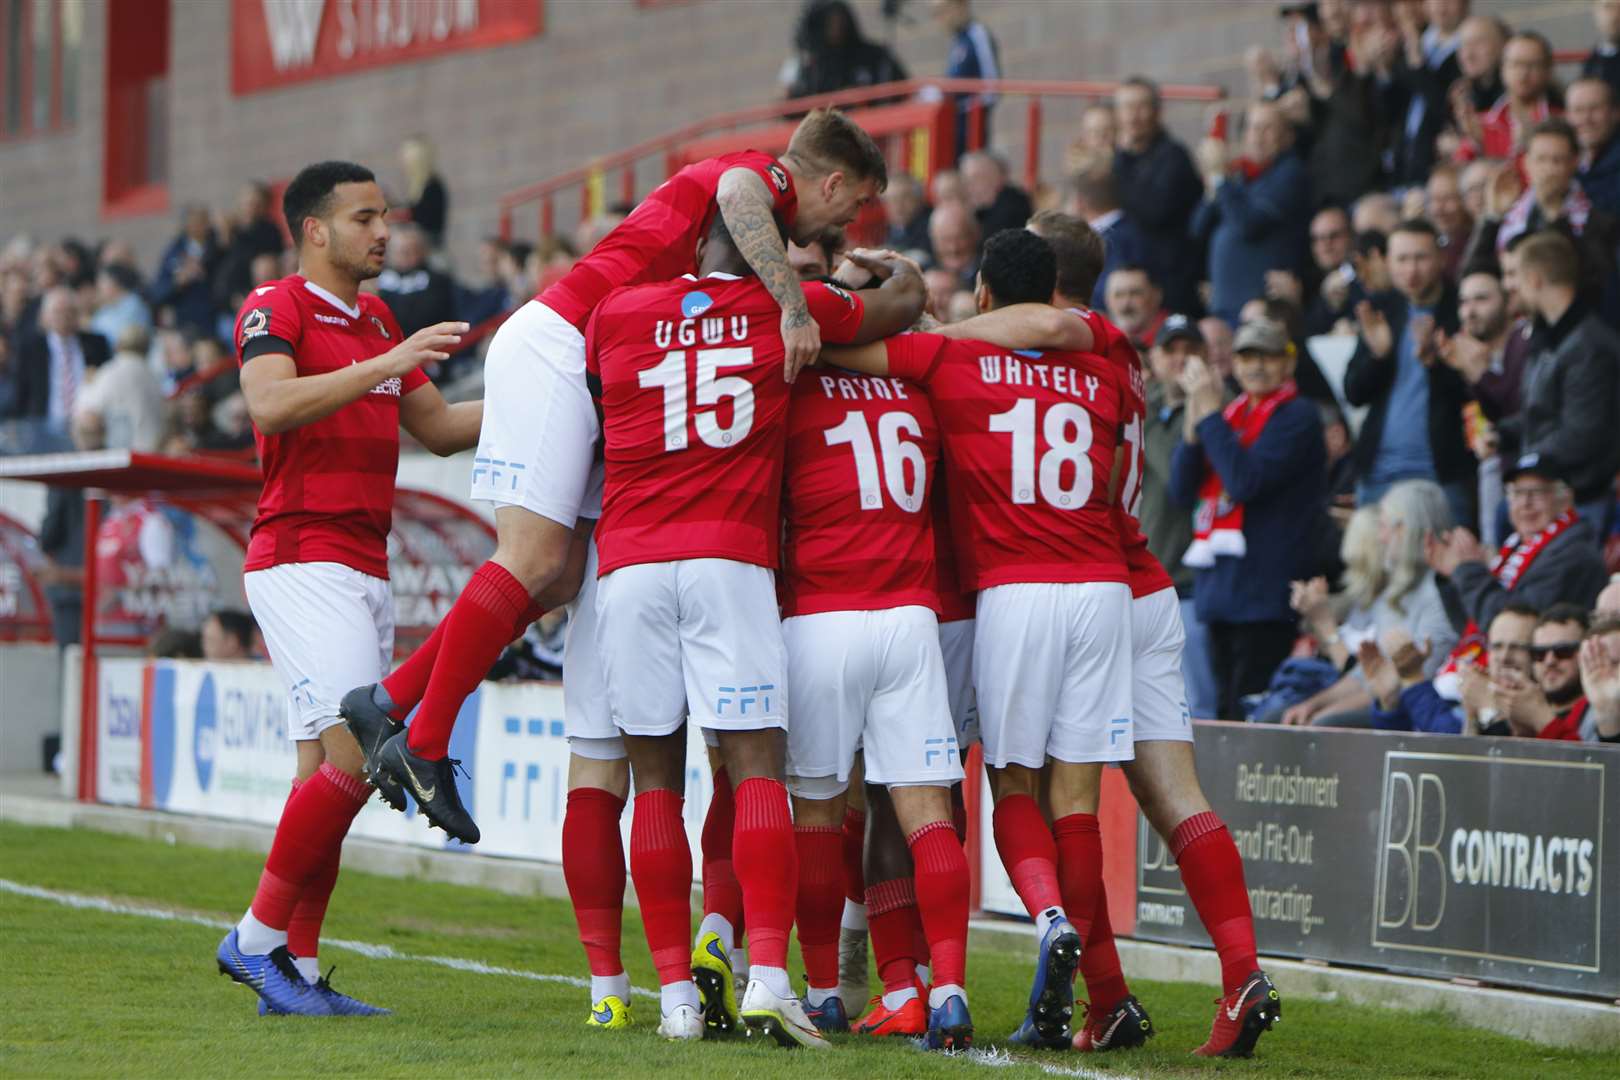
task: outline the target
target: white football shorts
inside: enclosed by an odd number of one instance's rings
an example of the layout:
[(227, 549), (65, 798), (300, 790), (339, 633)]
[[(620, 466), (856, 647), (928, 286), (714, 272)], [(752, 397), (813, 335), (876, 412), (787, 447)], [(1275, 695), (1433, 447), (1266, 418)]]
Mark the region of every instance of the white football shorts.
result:
[(600, 427), (585, 377), (585, 341), (577, 329), (544, 304), (533, 299), (518, 310), (495, 332), (485, 359), (484, 413), (471, 479), (471, 498), (500, 505), (516, 505), (572, 529), (578, 518), (601, 516), (602, 466), (594, 454)]
[(562, 672), (565, 732), (572, 752), (599, 760), (618, 760), (625, 756), (622, 738), (613, 723), (607, 699), (596, 640), (597, 549), (593, 537), (589, 542), (584, 578), (576, 598), (569, 604)]
[(998, 768), (1011, 764), (1041, 768), (1048, 758), (1074, 763), (1126, 761), (1134, 758), (1131, 690), (1131, 593), (1124, 583), (1012, 583), (982, 590), (978, 597), (973, 671), (979, 707), (985, 764)]
[(784, 619), (781, 632), (787, 647), (789, 685), (808, 688), (795, 702), (794, 721), (788, 731), (787, 770), (791, 790), (797, 778), (836, 777), (840, 786), (820, 785), (793, 793), (806, 797), (832, 797), (846, 788), (855, 753), (862, 748), (866, 781), (875, 784), (948, 786), (964, 778), (959, 749), (948, 706), (946, 679), (936, 617), (929, 607), (909, 606), (883, 610), (826, 612)]
[(772, 570), (732, 560), (711, 558), (629, 565), (613, 571), (599, 580), (596, 598), (598, 651), (613, 722), (626, 735), (659, 736), (675, 733), (688, 716), (701, 727), (722, 730), (754, 730), (788, 727), (787, 666)]
[(274, 669), (288, 686), (288, 737), (295, 741), (317, 740), (321, 732), (342, 722), (338, 713), (341, 697), (355, 687), (378, 682), (391, 668), (395, 632), (394, 607), (389, 582), (333, 561), (277, 565), (243, 574), (245, 596), (264, 639)]
[(962, 619), (939, 624), (939, 638), (945, 669), (948, 700), (959, 749), (963, 755), (981, 739), (977, 699), (973, 681), (973, 659), (975, 628), (975, 619)]
[(1132, 667), (1132, 714), (1134, 741), (1194, 741), (1182, 669), (1184, 630), (1180, 615), (1180, 604), (1174, 588), (1165, 589), (1133, 600), (1131, 605)]

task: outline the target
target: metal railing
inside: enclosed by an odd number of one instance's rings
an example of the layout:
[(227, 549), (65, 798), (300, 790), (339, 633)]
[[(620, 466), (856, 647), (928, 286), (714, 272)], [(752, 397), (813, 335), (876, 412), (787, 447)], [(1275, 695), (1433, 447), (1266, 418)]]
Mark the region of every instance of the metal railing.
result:
[[(717, 134), (784, 121), (820, 107), (837, 107), (854, 110), (899, 101), (915, 103), (922, 94), (944, 97), (972, 95), (967, 114), (965, 149), (979, 149), (984, 143), (986, 112), (980, 95), (992, 94), (1002, 98), (1024, 98), (1025, 149), (1022, 173), (1026, 186), (1033, 188), (1039, 176), (1044, 99), (1100, 99), (1111, 95), (1120, 86), (1119, 82), (1000, 79), (996, 80), (920, 78), (802, 98), (783, 100), (715, 116), (638, 143), (548, 179), (513, 191), (500, 200), (500, 233), (504, 240), (512, 238), (518, 213), (528, 207), (537, 215), (538, 236), (555, 234), (558, 201), (577, 187), (581, 221), (597, 215), (609, 204), (609, 185), (617, 183), (615, 201), (634, 203), (638, 196), (637, 165), (650, 158), (663, 158), (662, 180), (681, 167), (680, 148), (687, 143)], [(926, 180), (933, 170), (922, 171), (927, 162), (940, 159), (931, 134), (918, 124), (916, 137), (900, 140), (901, 163)], [(1201, 85), (1165, 85), (1158, 88), (1166, 103), (1215, 103), (1225, 98), (1222, 87)]]

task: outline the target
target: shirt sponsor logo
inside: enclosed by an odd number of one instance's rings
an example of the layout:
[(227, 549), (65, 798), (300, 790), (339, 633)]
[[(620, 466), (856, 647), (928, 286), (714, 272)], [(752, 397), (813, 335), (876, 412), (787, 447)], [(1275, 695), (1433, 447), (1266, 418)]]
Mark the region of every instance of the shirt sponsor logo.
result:
[(368, 393), (375, 395), (379, 394), (396, 397), (400, 397), (402, 393), (402, 379), (396, 376), (385, 380)]
[(349, 320), (341, 317), (328, 315), (317, 312), (313, 315), (317, 321), (328, 324), (345, 327), (349, 326)]
[(683, 317), (689, 319), (698, 317), (711, 308), (714, 302), (707, 293), (700, 291), (695, 291), (685, 295), (681, 301), (681, 310)]

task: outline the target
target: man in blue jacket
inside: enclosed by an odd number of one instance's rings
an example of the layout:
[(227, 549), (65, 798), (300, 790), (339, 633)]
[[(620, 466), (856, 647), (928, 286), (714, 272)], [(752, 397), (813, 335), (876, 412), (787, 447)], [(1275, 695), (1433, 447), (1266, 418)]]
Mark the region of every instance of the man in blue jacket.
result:
[(1198, 618), (1208, 626), (1221, 719), (1240, 719), (1240, 698), (1264, 690), (1274, 670), (1289, 655), (1297, 634), (1297, 618), (1290, 605), (1290, 582), (1311, 573), (1313, 541), (1326, 490), (1325, 453), (1318, 408), (1299, 394), (1293, 382), (1295, 357), (1285, 329), (1267, 320), (1243, 325), (1234, 342), (1234, 372), (1243, 393), (1223, 409), (1220, 376), (1198, 358), (1189, 358), (1182, 379), (1187, 397), (1183, 441), (1173, 450), (1169, 482), (1171, 498), (1194, 511), (1194, 538), (1183, 561), (1196, 569), (1195, 601)]
[(1292, 148), (1292, 126), (1275, 105), (1263, 102), (1249, 107), (1245, 127), (1242, 157), (1228, 161), (1226, 142), (1208, 137), (1199, 145), (1198, 158), (1205, 175), (1205, 200), (1192, 217), (1192, 236), (1208, 243), (1208, 274), (1212, 284), (1211, 313), (1236, 326), (1244, 303), (1265, 295), (1265, 275), (1268, 270), (1287, 270), (1297, 274), (1303, 262), (1311, 203), (1309, 175)]

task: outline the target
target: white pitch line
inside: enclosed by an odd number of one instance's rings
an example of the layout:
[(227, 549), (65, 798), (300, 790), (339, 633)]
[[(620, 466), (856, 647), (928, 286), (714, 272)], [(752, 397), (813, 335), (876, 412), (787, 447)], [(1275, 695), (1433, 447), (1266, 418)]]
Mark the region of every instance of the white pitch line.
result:
[[(125, 903), (101, 897), (38, 887), (0, 878), (0, 892), (41, 900), (76, 909), (190, 924), (225, 930), (235, 925), (230, 921), (192, 913)], [(535, 972), (498, 966), (463, 958), (405, 953), (386, 945), (323, 937), (323, 945), (376, 959), (426, 963), (475, 974), (504, 976), (589, 989), (590, 981), (577, 977)], [(1087, 1080), (1136, 1080), (1128, 1074), (1099, 1071), (1083, 1067), (1070, 1067), (1015, 1058), (1005, 1049), (974, 1048), (965, 1052), (947, 1055), (981, 1067), (1002, 1068), (1021, 1065), (1036, 1068), (1049, 1075)], [(633, 986), (631, 994), (647, 998), (659, 998), (656, 992)]]
[[(175, 922), (181, 922), (227, 930), (236, 924), (229, 921), (201, 915), (123, 903), (105, 898), (42, 888), (0, 878), (0, 891), (56, 903), (72, 908)], [(504, 976), (590, 989), (590, 981), (577, 977), (534, 972), (497, 966), (463, 958), (404, 953), (386, 945), (323, 937), (322, 946), (353, 952), (369, 958), (421, 962), (477, 974)], [(632, 987), (632, 994), (657, 999), (658, 992)]]

